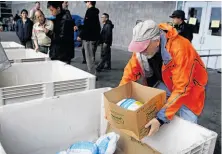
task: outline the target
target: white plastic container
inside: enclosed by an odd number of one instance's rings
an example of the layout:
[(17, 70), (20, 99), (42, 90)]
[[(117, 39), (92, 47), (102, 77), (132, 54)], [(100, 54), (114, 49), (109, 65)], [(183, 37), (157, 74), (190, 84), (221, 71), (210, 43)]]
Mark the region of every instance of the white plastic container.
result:
[(59, 61), (47, 61), (43, 62), (21, 63), (14, 64), (8, 69), (0, 73), (0, 105), (5, 105), (7, 104), (21, 102), (35, 99), (48, 97), (57, 96), (68, 93), (77, 92), (96, 88), (95, 87), (95, 76), (88, 73), (72, 66)]
[(24, 46), (15, 42), (1, 42), (2, 45), (4, 49), (13, 49), (26, 48)]
[(11, 63), (17, 63), (28, 62), (45, 61), (50, 60), (49, 56), (46, 54), (39, 52), (35, 52), (35, 50), (31, 49), (5, 49), (6, 54), (9, 59)]
[[(78, 141), (93, 141), (105, 133), (107, 122), (104, 118), (104, 114), (102, 93), (110, 89), (105, 87), (104, 89), (98, 89), (71, 94), (64, 95), (52, 98), (35, 100), (23, 103), (18, 103), (0, 107), (0, 123), (1, 127), (0, 132), (0, 141), (7, 154), (54, 154), (62, 150), (66, 149), (72, 144)], [(152, 137), (143, 139), (144, 142), (163, 154), (213, 154), (217, 134), (207, 129), (200, 126), (181, 119), (176, 116), (171, 123), (161, 127), (158, 133)]]

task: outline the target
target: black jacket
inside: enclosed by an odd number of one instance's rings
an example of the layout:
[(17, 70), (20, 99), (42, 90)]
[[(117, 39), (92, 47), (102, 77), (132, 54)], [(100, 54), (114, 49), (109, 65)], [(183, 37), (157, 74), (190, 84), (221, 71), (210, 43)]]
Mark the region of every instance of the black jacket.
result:
[(175, 26), (175, 27), (177, 30), (179, 34), (180, 35), (186, 38), (191, 42), (193, 38), (193, 27), (192, 29), (191, 25), (188, 24), (184, 22), (182, 24), (178, 25)]
[(112, 44), (113, 37), (112, 34), (112, 30), (114, 27), (114, 26), (110, 20), (107, 20), (102, 29), (101, 34), (101, 43), (105, 43), (111, 46)]
[(22, 19), (19, 19), (16, 24), (15, 31), (16, 29), (16, 33), (20, 40), (21, 41), (27, 41), (31, 40), (32, 35), (33, 23), (28, 17), (27, 20), (24, 25)]
[(99, 18), (99, 10), (97, 8), (93, 7), (92, 7), (87, 10), (85, 15), (83, 28), (81, 33), (80, 34), (80, 38), (83, 40), (91, 41), (95, 41), (100, 40), (100, 34), (101, 28)]
[(54, 27), (53, 31), (49, 31), (47, 34), (51, 39), (52, 40), (50, 48), (50, 57), (52, 60), (56, 60), (65, 61), (63, 62), (70, 61), (73, 57), (74, 59), (74, 42), (73, 44), (74, 37), (73, 32), (74, 34), (74, 28), (73, 30), (74, 23), (69, 12), (70, 11), (67, 11), (63, 10), (59, 15), (58, 14), (54, 20), (52, 20), (54, 24)]

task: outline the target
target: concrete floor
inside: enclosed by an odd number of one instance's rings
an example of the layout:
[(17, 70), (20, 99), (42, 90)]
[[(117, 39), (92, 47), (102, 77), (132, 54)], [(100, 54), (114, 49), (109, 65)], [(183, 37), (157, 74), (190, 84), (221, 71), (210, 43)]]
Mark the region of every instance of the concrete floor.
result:
[[(221, 74), (220, 74), (213, 70), (208, 70), (209, 80), (208, 85), (204, 110), (199, 119), (198, 123), (203, 126), (218, 133), (218, 137), (214, 154), (221, 154)], [(114, 87), (118, 86), (120, 80), (123, 72), (123, 69), (127, 63), (130, 57), (130, 53), (126, 51), (116, 50), (117, 49), (112, 49), (112, 70), (99, 73), (98, 75), (98, 79), (99, 79), (96, 84), (97, 89), (98, 88), (103, 87)], [(76, 48), (76, 58), (73, 60), (72, 65), (79, 68), (83, 70), (87, 70), (87, 69), (86, 65), (82, 64), (81, 65), (82, 60), (82, 56), (80, 50)], [(19, 41), (14, 32), (1, 32), (0, 35), (0, 40), (3, 41), (15, 41), (19, 43)], [(97, 60), (99, 60), (99, 56), (100, 50), (98, 47), (97, 54)]]

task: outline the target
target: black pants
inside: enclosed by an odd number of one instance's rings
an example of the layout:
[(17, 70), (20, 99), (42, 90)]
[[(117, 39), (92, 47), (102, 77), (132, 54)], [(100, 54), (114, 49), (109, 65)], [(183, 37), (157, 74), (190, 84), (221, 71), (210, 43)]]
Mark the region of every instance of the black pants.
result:
[(82, 49), (83, 61), (86, 62), (86, 58), (85, 53), (84, 45), (82, 45)]
[(25, 46), (25, 48), (31, 48), (32, 49), (33, 48), (32, 41), (33, 40), (30, 40), (26, 41), (20, 41), (23, 46)]
[(104, 43), (103, 45), (102, 43), (101, 50), (101, 60), (97, 68), (98, 69), (103, 69), (105, 66), (106, 63), (107, 67), (107, 68), (111, 68), (111, 49), (110, 45), (108, 45)]

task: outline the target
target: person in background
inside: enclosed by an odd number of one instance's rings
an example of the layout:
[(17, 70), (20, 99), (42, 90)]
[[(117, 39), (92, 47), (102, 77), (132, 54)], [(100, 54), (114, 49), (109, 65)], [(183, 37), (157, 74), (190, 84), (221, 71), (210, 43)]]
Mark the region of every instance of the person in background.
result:
[(54, 26), (53, 30), (45, 29), (46, 34), (50, 37), (52, 42), (51, 41), (50, 51), (49, 55), (52, 60), (59, 60), (69, 64), (71, 63), (71, 59), (74, 58), (74, 42), (73, 44), (74, 37), (73, 32), (74, 34), (74, 28), (73, 30), (74, 24), (72, 18), (69, 18), (72, 16), (67, 11), (63, 10), (62, 5), (63, 2), (61, 1), (48, 1), (48, 2), (47, 6), (50, 11), (51, 15), (55, 16), (56, 18), (52, 21), (54, 21)]
[(40, 10), (40, 2), (35, 2), (35, 7), (34, 7), (30, 10), (30, 14), (29, 18), (35, 23), (36, 22), (35, 17), (35, 12), (38, 10)]
[[(83, 29), (83, 25), (81, 20), (79, 20), (77, 25), (78, 36), (81, 35)], [(82, 61), (82, 64), (86, 64), (85, 49), (84, 49), (84, 45), (83, 45), (82, 41), (80, 43), (81, 43), (82, 47), (81, 47), (81, 50), (82, 50), (82, 55), (83, 55), (83, 61)], [(76, 30), (74, 29), (74, 30)], [(78, 38), (77, 38), (78, 39)], [(77, 40), (78, 41), (78, 40)]]
[(63, 1), (62, 6), (64, 10), (68, 10), (68, 4), (69, 6), (68, 1)]
[(191, 25), (187, 24), (184, 20), (186, 20), (184, 11), (180, 10), (175, 10), (177, 11), (174, 11), (172, 15), (169, 17), (172, 18), (174, 26), (177, 30), (179, 34), (180, 35), (184, 37), (190, 41), (191, 42), (192, 42), (193, 36), (193, 31)]
[[(81, 48), (82, 52), (83, 58), (82, 64), (86, 64), (86, 60), (85, 51), (82, 39), (81, 41), (82, 45), (82, 50)], [(80, 36), (82, 32), (83, 28), (83, 25), (79, 25), (78, 27), (79, 35)], [(78, 38), (77, 37), (77, 39), (78, 39)]]
[(39, 10), (35, 12), (35, 17), (37, 22), (34, 24), (33, 28), (32, 37), (35, 47), (35, 51), (39, 51), (46, 54), (48, 53), (50, 45), (51, 45), (51, 40), (46, 34), (47, 30), (53, 31), (53, 22), (49, 20), (46, 19), (44, 13), (40, 10)]
[(101, 16), (102, 20), (103, 27), (101, 33), (101, 44), (102, 42), (101, 49), (101, 60), (97, 67), (97, 72), (100, 72), (104, 67), (106, 63), (107, 66), (105, 68), (106, 69), (111, 70), (111, 48), (113, 37), (112, 31), (114, 27), (111, 20), (109, 19), (109, 15), (107, 13), (103, 13), (102, 18)]
[(64, 10), (68, 13), (66, 14), (70, 14), (70, 18), (72, 18), (70, 11), (68, 9), (68, 5), (69, 5), (68, 1), (62, 1), (62, 6), (63, 10)]
[(152, 119), (145, 127), (147, 128), (151, 127), (149, 134), (149, 136), (157, 132), (162, 124), (169, 123), (173, 118), (175, 114), (179, 111), (180, 117), (191, 122), (196, 123), (199, 116), (203, 110), (205, 98), (205, 87), (207, 83), (208, 77), (207, 71), (199, 55), (187, 39), (179, 35), (176, 29), (166, 23), (163, 23), (158, 26), (153, 20), (146, 20), (148, 21), (141, 22), (136, 25), (133, 30), (133, 37), (128, 50), (133, 53), (132, 57), (125, 68), (123, 76), (120, 85), (126, 84), (131, 81), (138, 81), (142, 76), (145, 85), (166, 91), (167, 99), (166, 103), (161, 110), (157, 113), (156, 118)]
[[(64, 10), (68, 12), (66, 13), (71, 15), (70, 11), (68, 9), (69, 4), (68, 1), (63, 1), (62, 5), (63, 9)], [(75, 20), (73, 18), (74, 24), (74, 31), (77, 31), (78, 29), (78, 28), (75, 24)], [(72, 18), (72, 17), (73, 16), (69, 17)]]
[(21, 44), (25, 46), (25, 48), (32, 48), (32, 43), (31, 39), (32, 35), (33, 23), (28, 17), (28, 11), (24, 9), (21, 12), (21, 16), (22, 18), (17, 21), (15, 29), (16, 31), (16, 33), (21, 43)]
[(99, 18), (99, 11), (96, 7), (95, 9), (96, 2), (94, 1), (89, 1), (85, 2), (88, 9), (87, 10), (85, 15), (83, 28), (81, 33), (80, 34), (79, 38), (78, 36), (78, 41), (83, 41), (83, 45), (85, 50), (86, 61), (87, 63), (88, 71), (93, 74), (96, 75), (95, 60), (95, 55), (97, 47), (97, 44), (100, 39), (100, 32), (101, 30)]
[(3, 21), (3, 31), (8, 31), (8, 29), (7, 18), (3, 18), (2, 23)]
[(17, 11), (17, 12), (13, 19), (14, 21), (14, 29), (15, 31), (15, 27), (17, 22), (21, 17), (17, 14), (19, 14), (19, 11)]
[(13, 16), (12, 14), (9, 18), (8, 23), (8, 28), (9, 26), (8, 30), (10, 31), (14, 31), (14, 23)]
[[(66, 14), (70, 14), (70, 18), (72, 18), (70, 11), (68, 10), (69, 2), (67, 1), (62, 1), (62, 7), (64, 11), (65, 9), (66, 13)], [(75, 23), (75, 21), (73, 18), (73, 24), (74, 28), (73, 26), (74, 31), (77, 31), (78, 29)], [(75, 48), (74, 50), (74, 57), (75, 55)], [(74, 47), (75, 47), (75, 46), (74, 45)]]

